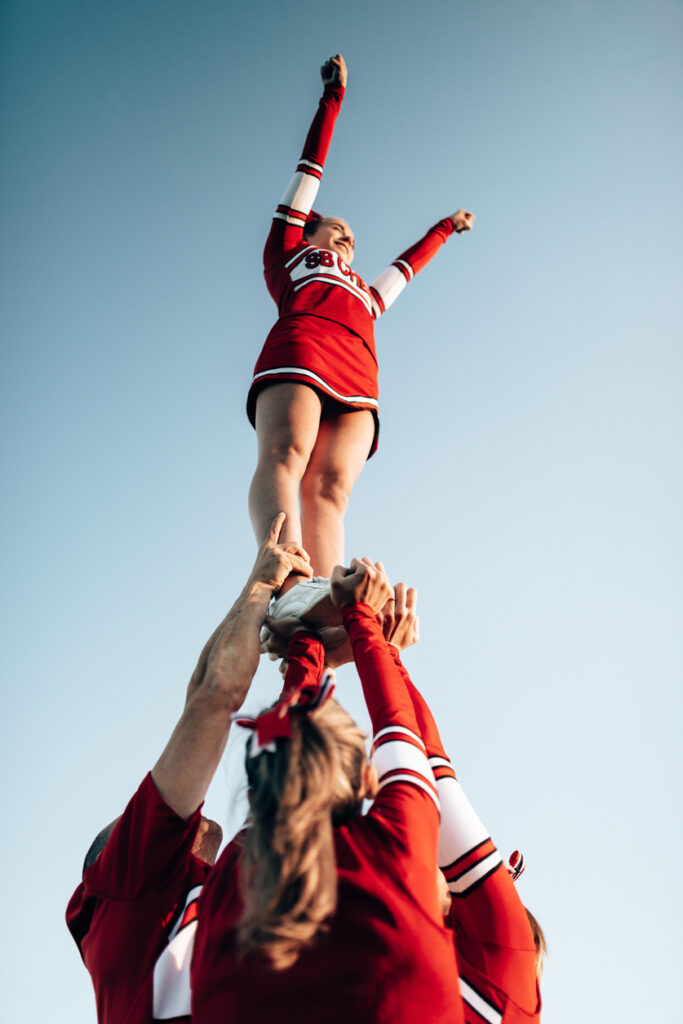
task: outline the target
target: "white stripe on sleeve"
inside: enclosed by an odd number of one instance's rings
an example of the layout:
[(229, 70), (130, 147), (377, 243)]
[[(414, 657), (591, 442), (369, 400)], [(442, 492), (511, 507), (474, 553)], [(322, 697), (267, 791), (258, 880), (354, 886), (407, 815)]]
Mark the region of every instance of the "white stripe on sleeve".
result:
[(407, 282), (405, 277), (398, 268), (392, 265), (387, 268), (372, 282), (371, 287), (377, 291), (381, 298), (386, 310), (395, 300), (406, 286)]
[(502, 1024), (502, 1014), (494, 1007), (474, 990), (461, 976), (460, 979), (460, 984), (463, 1001), (465, 1002), (473, 1009), (489, 1024)]
[(397, 259), (394, 263), (404, 268), (408, 276), (408, 280), (412, 280), (414, 276), (414, 271), (411, 265), (405, 260)]
[(439, 805), (438, 798), (432, 786), (423, 779), (415, 775), (406, 773), (404, 774), (399, 773), (394, 775), (389, 776), (379, 783), (378, 789), (380, 790), (387, 786), (397, 782), (407, 782), (423, 790), (430, 796), (439, 811)]
[(379, 739), (387, 734), (396, 733), (407, 735), (416, 741), (423, 751), (425, 748), (421, 737), (406, 727), (395, 725), (382, 728), (373, 738), (373, 747), (377, 745)]
[(372, 758), (380, 779), (389, 772), (399, 769), (409, 769), (418, 773), (434, 786), (436, 785), (434, 777), (425, 754), (412, 743), (400, 740), (394, 740), (385, 743), (376, 748)]
[(477, 863), (458, 878), (448, 883), (448, 887), (451, 892), (458, 895), (464, 895), (474, 884), (487, 875), (502, 863), (502, 858), (498, 850), (495, 850), (482, 860)]
[(311, 160), (306, 159), (302, 157), (299, 161), (299, 165), (305, 165), (314, 169), (321, 173), (323, 172), (323, 167), (321, 164)]
[(297, 171), (294, 175), (283, 196), (280, 204), (294, 209), (308, 215), (312, 207), (319, 188), (320, 179), (312, 175)]
[(456, 779), (446, 776), (436, 781), (441, 809), (441, 825), (439, 839), (439, 866), (444, 867), (449, 865), (485, 840), (489, 838), (489, 833), (473, 809), (460, 784)]

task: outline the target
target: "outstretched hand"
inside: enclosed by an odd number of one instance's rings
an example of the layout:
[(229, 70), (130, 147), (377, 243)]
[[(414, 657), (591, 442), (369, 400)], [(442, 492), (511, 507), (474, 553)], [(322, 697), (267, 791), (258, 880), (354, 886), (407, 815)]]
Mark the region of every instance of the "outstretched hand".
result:
[(394, 588), (393, 595), (388, 600), (380, 612), (380, 618), (385, 639), (400, 651), (418, 642), (419, 638), (419, 619), (417, 615), (417, 590), (413, 588), (407, 588), (404, 583), (398, 583)]
[(355, 603), (366, 603), (378, 614), (393, 593), (390, 581), (381, 562), (373, 563), (368, 558), (358, 559), (353, 558), (349, 568), (336, 565), (331, 577), (331, 595), (333, 603), (339, 608)]
[(320, 70), (322, 80), (324, 85), (331, 84), (338, 84), (345, 88), (347, 83), (348, 76), (346, 64), (340, 53), (335, 56), (330, 58), (322, 65)]
[(311, 579), (313, 574), (308, 555), (300, 546), (294, 543), (279, 544), (279, 540), (286, 517), (285, 513), (279, 513), (274, 520), (266, 538), (259, 550), (251, 576), (251, 582), (264, 584), (275, 592), (279, 591), (287, 577), (293, 572)]
[(466, 210), (460, 209), (451, 215), (450, 214), (450, 219), (453, 224), (456, 233), (463, 233), (472, 229), (476, 215)]

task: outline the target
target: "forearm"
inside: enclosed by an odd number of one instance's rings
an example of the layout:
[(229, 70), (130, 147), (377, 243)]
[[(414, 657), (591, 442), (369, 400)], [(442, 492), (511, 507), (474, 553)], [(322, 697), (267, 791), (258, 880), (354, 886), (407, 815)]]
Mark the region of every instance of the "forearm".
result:
[[(370, 607), (360, 604), (344, 608), (342, 613), (351, 641), (355, 660), (373, 727), (373, 762), (377, 772), (380, 794), (374, 805), (374, 813), (381, 813), (412, 829), (418, 820), (424, 832), (420, 841), (429, 852), (427, 859), (434, 863), (438, 831), (438, 797), (434, 780), (419, 733), (413, 706), (402, 675), (399, 671), (390, 646), (384, 637), (380, 626)], [(416, 788), (430, 796), (431, 802), (414, 804), (414, 792)]]
[[(441, 822), (439, 838), (439, 865), (445, 869), (453, 892), (458, 892), (470, 862), (461, 864), (459, 859), (477, 849), (473, 856), (472, 865), (479, 862), (479, 852), (487, 868), (499, 863), (499, 857), (491, 856), (493, 849), (488, 832), (478, 817), (461, 787), (449, 758), (444, 749), (436, 722), (426, 701), (412, 682), (395, 649), (393, 649), (397, 669), (403, 676), (406, 687), (412, 701), (420, 735), (425, 745), (430, 767), (435, 778), (441, 811)], [(479, 877), (477, 869), (474, 874)]]
[(225, 701), (204, 690), (200, 689), (187, 705), (162, 754), (152, 770), (152, 777), (163, 800), (181, 817), (187, 821), (202, 803), (225, 748), (231, 724), (230, 713)]
[(153, 779), (163, 799), (181, 817), (188, 819), (202, 802), (225, 748), (231, 724), (230, 714), (242, 705), (259, 662), (259, 631), (266, 614), (272, 588), (251, 578), (238, 600), (205, 647), (191, 682), (184, 711), (152, 773)]
[(436, 224), (416, 243), (404, 252), (372, 282), (370, 286), (377, 316), (384, 312), (395, 301), (407, 284), (433, 257), (454, 231), (452, 219), (446, 218)]
[(252, 668), (251, 677), (255, 673), (259, 659), (258, 633), (266, 615), (269, 601), (272, 594), (272, 588), (254, 578), (253, 572), (244, 588), (225, 618), (219, 625), (205, 645), (189, 683), (186, 695), (186, 705), (204, 682), (210, 658), (214, 655), (219, 638), (223, 647), (227, 644), (231, 646), (236, 637)]
[(322, 168), (325, 164), (332, 138), (337, 117), (341, 107), (345, 92), (345, 88), (338, 84), (330, 84), (325, 86), (303, 147), (300, 162), (306, 165), (313, 163)]
[(223, 623), (209, 652), (202, 686), (207, 689), (218, 699), (222, 699), (231, 712), (241, 706), (252, 678), (258, 667), (260, 652), (260, 630), (264, 622), (273, 590), (269, 585), (250, 579), (235, 607)]
[(406, 676), (406, 685), (412, 700), (420, 733), (426, 748), (429, 764), (436, 782), (441, 812), (438, 864), (444, 871), (452, 893), (459, 894), (477, 882), (487, 870), (494, 869), (501, 861), (487, 831), (465, 794), (445, 751), (435, 721), (425, 700), (410, 680), (396, 653), (395, 657), (399, 667)]
[(425, 699), (412, 681), (407, 671), (401, 661), (399, 651), (392, 645), (391, 651), (397, 670), (401, 674), (408, 693), (411, 699), (416, 718), (419, 733), (425, 746), (431, 766), (438, 780), (437, 766), (440, 772), (448, 767), (448, 773), (455, 779), (455, 773), (445, 752), (436, 722)]
[(375, 735), (389, 724), (399, 724), (409, 729), (417, 735), (417, 723), (411, 701), (394, 659), (391, 646), (386, 642), (376, 615), (370, 607), (364, 604), (352, 604), (342, 609), (342, 617), (348, 632), (365, 699)]

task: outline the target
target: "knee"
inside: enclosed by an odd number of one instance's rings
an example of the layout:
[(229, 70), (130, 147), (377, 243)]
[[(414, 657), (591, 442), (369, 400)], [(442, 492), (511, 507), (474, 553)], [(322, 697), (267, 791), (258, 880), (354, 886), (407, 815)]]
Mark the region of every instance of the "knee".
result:
[(271, 471), (276, 468), (283, 470), (289, 474), (301, 477), (304, 472), (310, 456), (310, 451), (290, 438), (275, 439), (268, 444), (262, 447), (259, 457), (259, 468)]
[(353, 486), (353, 481), (343, 471), (335, 469), (329, 469), (324, 471), (305, 475), (302, 484), (302, 495), (304, 499), (321, 502), (331, 505), (341, 513), (345, 512)]

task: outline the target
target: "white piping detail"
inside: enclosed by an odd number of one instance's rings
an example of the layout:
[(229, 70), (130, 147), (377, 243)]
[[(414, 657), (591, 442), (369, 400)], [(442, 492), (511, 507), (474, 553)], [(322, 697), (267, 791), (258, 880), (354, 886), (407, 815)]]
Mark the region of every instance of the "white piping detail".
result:
[(293, 217), (288, 214), (276, 211), (274, 215), (273, 214), (273, 219), (278, 219), (283, 220), (287, 223), (291, 225), (296, 226), (303, 228), (306, 220), (301, 220)]
[(503, 1017), (501, 1013), (494, 1008), (479, 995), (462, 977), (459, 978), (462, 998), (473, 1009), (490, 1024), (502, 1024)]
[(429, 757), (429, 763), (433, 770), (436, 767), (447, 767), (452, 769), (452, 764), (448, 758), (440, 756), (433, 756), (435, 755)]
[(462, 895), (478, 881), (502, 863), (502, 858), (498, 851), (495, 850), (467, 871), (460, 877), (448, 883), (449, 890), (454, 893)]
[(315, 247), (311, 246), (308, 246), (303, 249), (297, 253), (297, 254), (284, 264), (285, 269), (289, 268), (292, 264), (301, 259), (307, 252), (311, 251)]
[(317, 382), (334, 397), (351, 404), (366, 404), (374, 407), (378, 407), (378, 400), (374, 398), (366, 396), (346, 396), (341, 394), (324, 381), (324, 379), (312, 371), (301, 367), (291, 366), (286, 366), (263, 371), (254, 375), (253, 382), (265, 377), (286, 373), (293, 373), (300, 375), (309, 377)]
[(314, 161), (306, 159), (302, 157), (298, 162), (299, 165), (305, 165), (321, 172), (322, 173), (324, 169), (322, 165)]
[(371, 297), (362, 292), (351, 287), (334, 275), (316, 275), (306, 278), (294, 286), (293, 291), (297, 292), (307, 285), (314, 282), (321, 282), (330, 285), (340, 286), (352, 294), (362, 302), (368, 313), (372, 313), (372, 304)]
[(380, 780), (389, 772), (401, 769), (408, 769), (419, 773), (436, 791), (436, 784), (427, 759), (424, 753), (413, 744), (404, 740), (394, 740), (378, 746), (373, 754), (373, 762), (377, 770)]
[(393, 262), (399, 266), (405, 268), (409, 276), (409, 280), (412, 280), (414, 276), (414, 271), (410, 264), (406, 261), (399, 259)]
[(439, 810), (439, 803), (438, 798), (433, 789), (423, 778), (409, 774), (395, 774), (380, 781), (378, 788), (380, 790), (391, 784), (401, 782), (407, 782), (421, 789), (429, 795), (433, 801), (438, 812)]
[(373, 747), (376, 746), (378, 740), (383, 736), (390, 733), (401, 733), (409, 736), (416, 740), (422, 750), (426, 750), (421, 737), (406, 727), (396, 725), (392, 725), (383, 728), (373, 736)]

